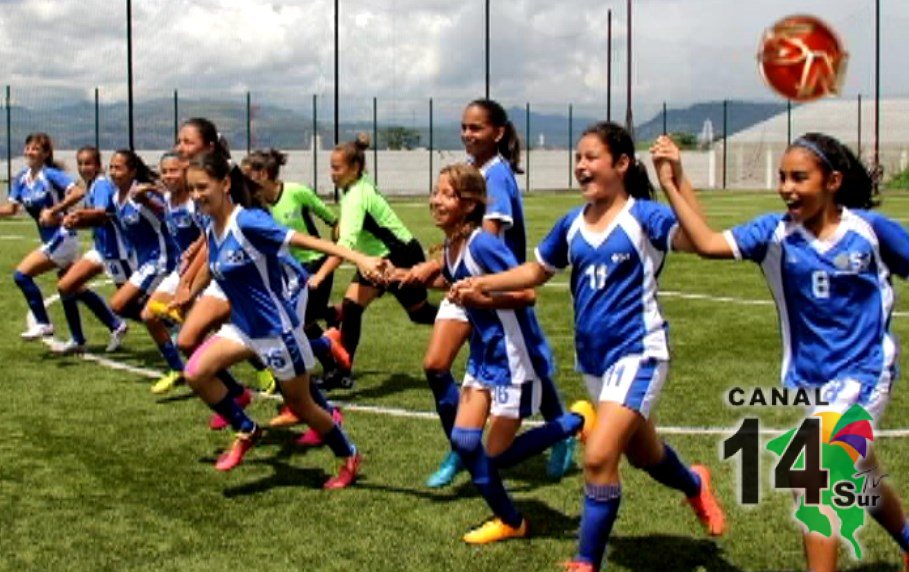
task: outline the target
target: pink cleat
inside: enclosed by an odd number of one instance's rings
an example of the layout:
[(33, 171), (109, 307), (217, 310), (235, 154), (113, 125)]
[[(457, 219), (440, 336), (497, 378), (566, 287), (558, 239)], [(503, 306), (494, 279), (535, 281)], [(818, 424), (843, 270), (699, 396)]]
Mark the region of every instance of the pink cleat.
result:
[(341, 466), (338, 475), (327, 480), (323, 486), (323, 488), (328, 490), (348, 488), (356, 479), (362, 459), (362, 454), (356, 453), (347, 458)]
[[(321, 435), (317, 431), (310, 427), (295, 441), (296, 445), (306, 447), (316, 447), (320, 446), (324, 443)], [(343, 422), (343, 416), (340, 409), (336, 407), (332, 409), (331, 416), (336, 425), (340, 426)]]
[(235, 440), (229, 451), (219, 456), (215, 465), (216, 470), (224, 472), (229, 471), (241, 464), (247, 452), (262, 438), (263, 430), (256, 425), (252, 432), (246, 433), (238, 432)]

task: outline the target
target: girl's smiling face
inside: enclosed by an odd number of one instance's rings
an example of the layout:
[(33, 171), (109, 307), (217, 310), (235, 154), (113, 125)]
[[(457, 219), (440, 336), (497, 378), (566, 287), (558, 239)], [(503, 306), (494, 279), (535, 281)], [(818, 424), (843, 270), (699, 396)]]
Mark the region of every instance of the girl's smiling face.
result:
[(578, 141), (575, 157), (576, 162), (574, 172), (581, 189), (582, 196), (589, 201), (596, 201), (612, 198), (625, 191), (624, 184), (624, 176), (630, 166), (630, 158), (623, 154), (615, 159), (606, 144), (596, 134), (587, 134)]
[(811, 151), (794, 145), (785, 153), (780, 163), (778, 193), (785, 204), (792, 219), (808, 227), (812, 227), (814, 222), (818, 221), (828, 209), (836, 209), (835, 196), (842, 182), (842, 174), (837, 171), (827, 173), (821, 167), (819, 158)]
[(232, 206), (229, 196), (230, 181), (229, 176), (222, 179), (218, 179), (209, 174), (205, 169), (197, 167), (189, 167), (186, 171), (186, 183), (192, 199), (204, 214), (215, 217)]

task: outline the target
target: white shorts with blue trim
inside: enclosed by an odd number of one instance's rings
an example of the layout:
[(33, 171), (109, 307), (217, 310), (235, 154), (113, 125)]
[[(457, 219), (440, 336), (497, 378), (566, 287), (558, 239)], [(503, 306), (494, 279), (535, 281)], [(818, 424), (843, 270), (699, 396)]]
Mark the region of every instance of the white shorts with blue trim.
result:
[(634, 354), (619, 359), (600, 376), (584, 374), (583, 378), (590, 396), (593, 401), (618, 403), (630, 409), (639, 412), (646, 420), (658, 398), (668, 372), (668, 361), (638, 354)]
[(301, 327), (277, 336), (258, 338), (251, 338), (233, 324), (228, 323), (221, 326), (214, 336), (231, 340), (244, 346), (253, 351), (272, 372), (278, 381), (288, 381), (305, 373), (315, 367), (315, 359), (308, 341), (304, 335)]
[(134, 271), (134, 265), (133, 261), (126, 259), (104, 258), (101, 255), (94, 247), (83, 254), (82, 258), (94, 263), (102, 266), (105, 272), (115, 285), (120, 286), (127, 282)]
[(449, 320), (463, 322), (469, 322), (469, 321), (465, 308), (445, 298), (440, 302), (435, 321), (437, 322), (441, 320)]
[(40, 247), (41, 252), (60, 269), (66, 268), (73, 264), (79, 256), (79, 244), (77, 235), (65, 233), (57, 233), (52, 239)]
[(542, 396), (542, 385), (540, 379), (528, 380), (523, 383), (507, 385), (491, 385), (485, 384), (468, 373), (465, 376), (462, 387), (470, 387), (489, 392), (491, 399), (490, 412), (492, 416), (514, 419), (524, 419), (536, 413), (539, 409)]
[(863, 407), (873, 418), (873, 426), (878, 423), (890, 399), (890, 391), (892, 383), (892, 378), (889, 370), (885, 369), (875, 386), (866, 385), (855, 379), (848, 379), (833, 380), (821, 386), (820, 396), (828, 405), (816, 405), (810, 409), (809, 414), (833, 411), (839, 413), (843, 413), (853, 405), (857, 404)]
[(138, 267), (130, 276), (128, 282), (146, 294), (154, 292), (157, 287), (165, 278), (169, 272), (166, 267), (159, 263), (155, 262), (146, 262)]
[(201, 298), (206, 296), (218, 299), (223, 301), (228, 302), (226, 295), (223, 291), (219, 285), (216, 280), (212, 279), (200, 295)]

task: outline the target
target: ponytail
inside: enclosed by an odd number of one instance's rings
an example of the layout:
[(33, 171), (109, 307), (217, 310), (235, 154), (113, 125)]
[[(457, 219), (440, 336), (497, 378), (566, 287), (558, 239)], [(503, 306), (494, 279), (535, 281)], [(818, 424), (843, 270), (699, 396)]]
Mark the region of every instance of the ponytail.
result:
[(798, 138), (790, 145), (789, 149), (797, 147), (808, 150), (815, 158), (817, 164), (827, 178), (834, 171), (840, 172), (842, 176), (842, 182), (834, 197), (836, 203), (847, 208), (870, 209), (880, 204), (872, 178), (869, 172), (854, 153), (839, 141), (833, 137), (820, 133), (813, 132), (805, 134)]
[(490, 123), (497, 128), (503, 128), (503, 136), (497, 143), (497, 152), (505, 158), (514, 173), (520, 174), (524, 172), (520, 167), (520, 154), (521, 150), (520, 141), (513, 123), (509, 119), (505, 110), (497, 101), (489, 99), (477, 99), (470, 102), (467, 107), (475, 106), (484, 110)]
[(368, 134), (364, 132), (360, 132), (354, 141), (350, 141), (336, 145), (334, 151), (340, 152), (344, 158), (346, 164), (356, 166), (357, 178), (361, 177), (365, 169), (365, 152), (370, 146), (370, 138)]

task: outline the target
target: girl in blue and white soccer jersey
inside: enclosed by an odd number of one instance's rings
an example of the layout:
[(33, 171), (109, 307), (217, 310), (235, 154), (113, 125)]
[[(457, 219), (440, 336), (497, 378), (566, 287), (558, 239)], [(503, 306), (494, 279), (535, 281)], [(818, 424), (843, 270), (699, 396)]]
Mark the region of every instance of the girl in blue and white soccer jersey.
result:
[(219, 283), (231, 304), (231, 320), (196, 350), (186, 369), (187, 380), (196, 393), (216, 412), (229, 421), (237, 436), (232, 448), (218, 459), (216, 468), (225, 472), (237, 466), (263, 433), (229, 394), (223, 384), (214, 381), (216, 373), (237, 362), (258, 355), (274, 373), (286, 401), (296, 414), (319, 433), (335, 455), (344, 459), (339, 474), (326, 482), (324, 488), (343, 488), (355, 481), (361, 457), (328, 412), (312, 398), (308, 371), (314, 364), (312, 353), (302, 329), (301, 311), (286, 295), (287, 282), (280, 255), (288, 245), (317, 250), (356, 262), (365, 276), (376, 277), (380, 262), (328, 242), (280, 227), (264, 210), (242, 208), (231, 201), (231, 167), (225, 157), (216, 153), (204, 153), (192, 158), (187, 169), (187, 182), (199, 209), (210, 218), (206, 231), (208, 262), (196, 287), (202, 289), (210, 276)]
[(670, 447), (660, 440), (649, 417), (667, 373), (669, 355), (667, 327), (657, 303), (657, 282), (667, 250), (685, 245), (685, 235), (676, 231), (676, 219), (668, 208), (651, 201), (652, 187), (643, 166), (636, 162), (633, 141), (621, 126), (601, 122), (586, 129), (577, 145), (575, 175), (586, 203), (561, 218), (536, 249), (537, 260), (500, 274), (469, 279), (454, 286), (453, 291), (495, 292), (536, 286), (548, 281), (558, 270), (572, 266), (570, 283), (574, 302), (576, 367), (582, 374), (592, 399), (597, 402), (597, 423), (586, 439), (584, 462), (585, 488), (578, 555), (565, 565), (569, 571), (599, 570), (622, 495), (619, 473), (619, 458), (624, 454), (633, 466), (643, 469), (657, 481), (683, 492), (697, 515), (713, 536), (723, 533), (725, 517), (710, 490), (709, 473), (704, 466), (687, 467)]
[[(75, 296), (83, 300), (89, 308), (110, 330), (110, 340), (105, 351), (112, 352), (119, 348), (128, 330), (127, 321), (114, 315), (103, 299), (86, 288), (88, 281), (105, 271), (118, 288), (128, 279), (133, 267), (132, 255), (114, 213), (114, 198), (117, 192), (116, 187), (102, 171), (100, 151), (94, 147), (86, 146), (79, 149), (76, 154), (78, 171), (88, 189), (83, 207), (71, 211), (62, 220), (63, 227), (70, 229), (92, 227), (93, 247), (82, 255), (59, 279), (57, 285), (62, 299)], [(79, 347), (68, 346), (63, 349), (71, 351)], [(73, 341), (79, 340), (75, 335)]]
[[(132, 151), (124, 149), (115, 152), (110, 159), (109, 176), (117, 187), (117, 194), (114, 200), (115, 213), (127, 239), (134, 249), (136, 268), (125, 283), (115, 292), (110, 301), (112, 309), (118, 314), (139, 317), (145, 300), (176, 266), (177, 262), (176, 246), (167, 230), (163, 217), (165, 208), (163, 198), (154, 183), (157, 178), (139, 156)], [(168, 366), (167, 376), (179, 377), (183, 368), (183, 362), (165, 326), (160, 323), (146, 323), (146, 327)]]
[[(34, 277), (55, 269), (67, 269), (78, 257), (78, 240), (74, 231), (61, 228), (61, 220), (67, 209), (82, 199), (85, 191), (76, 186), (72, 178), (60, 169), (54, 160), (52, 141), (46, 133), (32, 133), (27, 136), (24, 151), (27, 167), (12, 179), (8, 204), (0, 206), (0, 217), (14, 216), (23, 208), (36, 221), (42, 246), (28, 254), (19, 264), (14, 273), (14, 280), (26, 299), (34, 321), (20, 336), (25, 340), (34, 340), (54, 334), (54, 330), (44, 306), (42, 293), (34, 281)], [(78, 312), (75, 299), (67, 298), (61, 301), (69, 321), (70, 316)]]
[[(536, 298), (532, 289), (494, 297), (469, 291), (455, 300), (466, 314), (471, 326), (467, 369), (450, 435), (451, 446), (470, 473), (474, 483), (494, 513), (493, 518), (463, 537), (464, 541), (473, 544), (483, 544), (527, 535), (527, 524), (508, 496), (498, 472), (499, 467), (513, 465), (580, 431), (585, 424), (582, 414), (567, 413), (516, 437), (522, 419), (541, 409), (541, 400), (557, 398), (551, 377), (554, 370), (551, 352), (531, 308)], [(435, 223), (446, 233), (442, 274), (433, 280), (433, 286), (444, 287), (461, 279), (506, 270), (518, 263), (504, 242), (481, 227), (485, 211), (486, 191), (484, 176), (470, 164), (443, 167), (430, 202)], [(490, 427), (485, 449), (481, 439), (488, 419)]]
[[(689, 237), (693, 250), (704, 257), (746, 259), (759, 263), (777, 306), (783, 345), (781, 382), (789, 388), (821, 388), (824, 400), (840, 413), (858, 403), (878, 421), (887, 403), (896, 370), (897, 345), (889, 329), (894, 297), (890, 274), (909, 278), (909, 233), (900, 224), (866, 209), (873, 207), (872, 181), (858, 159), (838, 141), (823, 134), (809, 133), (793, 141), (780, 162), (778, 191), (786, 206), (786, 213), (765, 215), (721, 233), (713, 231), (685, 198), (680, 195), (677, 184), (680, 167), (677, 150), (666, 140), (657, 141), (652, 151), (662, 186)], [(895, 490), (879, 477), (881, 473), (872, 456), (866, 457), (864, 469), (873, 470), (868, 483), (879, 483), (872, 494), (880, 495), (884, 502), (868, 511), (887, 531), (903, 550), (904, 563), (909, 570), (909, 526)], [(808, 568), (816, 572), (833, 571), (836, 567), (838, 538), (811, 533), (804, 535)]]
[[(463, 112), (461, 122), (461, 139), (470, 162), (478, 168), (485, 178), (487, 202), (482, 224), (483, 229), (502, 239), (519, 263), (526, 261), (526, 234), (521, 193), (515, 176), (520, 173), (520, 142), (515, 129), (505, 110), (498, 102), (488, 99), (479, 99), (469, 102)], [(435, 320), (423, 363), (424, 372), (434, 397), (438, 413), (447, 437), (449, 437), (458, 401), (458, 389), (450, 370), (457, 354), (470, 336), (470, 324), (464, 310), (449, 300), (443, 300)], [(570, 438), (556, 444), (551, 451), (547, 472), (552, 477), (559, 478), (573, 465), (574, 439)], [(428, 487), (441, 487), (449, 484), (464, 467), (456, 453), (450, 452), (426, 482)], [(443, 269), (438, 259), (414, 266), (403, 281), (427, 281)], [(554, 386), (544, 388), (545, 392), (553, 389), (554, 394), (543, 400), (541, 412), (546, 420), (553, 420), (565, 413), (560, 400)]]

